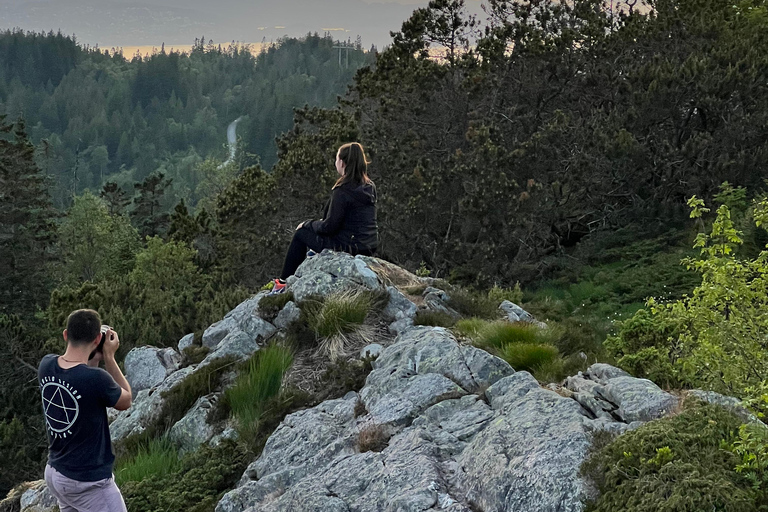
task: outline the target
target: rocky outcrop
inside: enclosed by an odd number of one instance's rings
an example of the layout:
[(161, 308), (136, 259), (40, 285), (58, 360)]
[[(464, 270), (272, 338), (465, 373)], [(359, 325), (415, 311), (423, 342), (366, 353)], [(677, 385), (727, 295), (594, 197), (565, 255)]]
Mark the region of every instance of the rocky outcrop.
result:
[(344, 253), (325, 250), (319, 254), (306, 260), (297, 270), (294, 276), (289, 277), (287, 281), (290, 290), (297, 301), (301, 302), (312, 296), (323, 296), (347, 290), (351, 291), (365, 289), (373, 291), (386, 289), (375, 272), (371, 270), (362, 256), (354, 256)]
[(585, 372), (566, 379), (565, 388), (573, 393), (573, 398), (578, 402), (595, 418), (613, 418), (628, 424), (648, 421), (662, 417), (674, 410), (680, 403), (679, 398), (662, 390), (650, 380), (634, 378), (622, 370), (606, 364), (599, 363), (593, 365)]
[[(383, 350), (361, 391), (288, 416), (268, 441), (262, 454), (245, 472), (239, 486), (224, 496), (216, 512), (314, 510), (372, 511), (387, 510), (517, 511), (581, 511), (590, 489), (578, 471), (588, 454), (593, 432), (601, 430), (624, 431), (635, 418), (650, 418), (671, 406), (669, 397), (651, 392), (645, 405), (636, 400), (637, 389), (649, 390), (645, 382), (606, 365), (597, 365), (572, 381), (580, 392), (594, 397), (597, 389), (604, 389), (611, 412), (598, 417), (572, 397), (577, 392), (566, 390), (565, 395), (541, 387), (528, 372), (516, 372), (505, 362), (473, 347), (461, 346), (447, 329), (415, 326), (402, 332), (393, 344)], [(363, 440), (379, 436), (381, 451), (368, 451)]]
[(142, 390), (151, 388), (161, 383), (169, 375), (180, 367), (181, 357), (173, 348), (158, 348), (150, 346), (143, 346), (131, 350), (125, 358), (125, 374), (134, 395)]

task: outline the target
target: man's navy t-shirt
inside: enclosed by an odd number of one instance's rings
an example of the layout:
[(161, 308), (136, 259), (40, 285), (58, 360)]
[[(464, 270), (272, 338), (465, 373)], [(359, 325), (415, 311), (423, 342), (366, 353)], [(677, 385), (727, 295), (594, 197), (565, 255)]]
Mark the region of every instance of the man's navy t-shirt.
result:
[(58, 365), (58, 355), (49, 354), (42, 359), (39, 367), (38, 376), (49, 442), (49, 465), (68, 478), (85, 482), (96, 481), (111, 477), (114, 461), (106, 409), (115, 405), (123, 390), (105, 370), (81, 364), (65, 370)]

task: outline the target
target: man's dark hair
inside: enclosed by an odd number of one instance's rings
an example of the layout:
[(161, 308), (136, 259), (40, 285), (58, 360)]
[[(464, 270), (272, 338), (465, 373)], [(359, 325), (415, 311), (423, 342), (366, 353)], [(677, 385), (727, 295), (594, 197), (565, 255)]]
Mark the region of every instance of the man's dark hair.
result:
[(88, 344), (96, 339), (100, 332), (101, 326), (101, 319), (99, 313), (90, 309), (81, 309), (75, 311), (70, 314), (67, 320), (67, 340), (72, 343), (78, 345)]

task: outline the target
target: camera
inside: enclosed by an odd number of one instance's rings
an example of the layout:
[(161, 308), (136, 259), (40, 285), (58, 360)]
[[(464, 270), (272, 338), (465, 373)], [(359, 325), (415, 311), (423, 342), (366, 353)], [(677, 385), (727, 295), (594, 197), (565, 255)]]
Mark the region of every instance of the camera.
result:
[(107, 334), (112, 328), (107, 325), (101, 325), (101, 338), (98, 347), (90, 354), (89, 359), (90, 360), (94, 358), (97, 352), (102, 352), (104, 344), (107, 338)]

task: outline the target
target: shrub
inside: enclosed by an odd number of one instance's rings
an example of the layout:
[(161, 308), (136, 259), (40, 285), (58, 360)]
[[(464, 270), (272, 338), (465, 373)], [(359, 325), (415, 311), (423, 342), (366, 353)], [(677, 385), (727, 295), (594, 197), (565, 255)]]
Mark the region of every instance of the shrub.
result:
[(381, 452), (387, 447), (390, 437), (388, 430), (385, 426), (377, 424), (372, 424), (366, 426), (360, 430), (357, 438), (356, 445), (357, 450), (361, 453), (369, 451), (377, 452)]
[(185, 511), (190, 512), (210, 512), (214, 509), (222, 494), (234, 486), (253, 457), (252, 453), (230, 441), (226, 440), (216, 447), (203, 446), (197, 451), (186, 455), (181, 459), (179, 467), (156, 478), (148, 478), (138, 481), (129, 481), (120, 486), (128, 509), (132, 512)]
[(512, 366), (516, 371), (524, 371), (535, 372), (536, 369), (546, 364), (550, 364), (558, 358), (558, 352), (556, 348), (550, 345), (546, 345), (523, 343), (508, 343), (498, 350), (498, 355)]
[(288, 302), (294, 299), (293, 293), (289, 291), (283, 293), (272, 295), (267, 295), (261, 298), (258, 305), (260, 311), (266, 320), (272, 321)]
[(466, 288), (461, 288), (452, 286), (447, 289), (450, 299), (447, 301), (449, 306), (465, 317), (476, 317), (491, 320), (499, 318), (500, 314), (498, 307), (501, 301), (497, 302), (488, 295), (477, 292)]
[(523, 300), (523, 292), (518, 281), (512, 289), (510, 289), (501, 287), (496, 284), (488, 291), (488, 298), (491, 302), (497, 304), (497, 308), (505, 299), (513, 303), (518, 304)]
[(615, 439), (612, 443), (595, 453), (582, 467), (583, 474), (595, 482), (601, 496), (586, 509), (591, 512), (667, 512), (717, 510), (735, 512), (753, 512), (757, 510), (756, 497), (747, 478), (734, 471), (739, 461), (737, 456), (721, 447), (724, 439), (728, 443), (733, 441), (741, 421), (723, 408), (689, 400), (680, 414), (648, 423)]
[(443, 327), (450, 328), (458, 321), (451, 315), (442, 311), (428, 310), (418, 310), (413, 320), (415, 325), (419, 325)]
[(161, 437), (152, 440), (140, 447), (135, 455), (128, 459), (122, 459), (115, 469), (115, 481), (120, 486), (130, 481), (139, 482), (147, 478), (163, 478), (168, 474), (177, 471), (181, 466), (177, 447), (165, 437)]
[(741, 458), (741, 462), (735, 467), (736, 471), (744, 476), (751, 484), (753, 489), (758, 495), (758, 502), (768, 506), (768, 435), (765, 428), (752, 424), (740, 425), (737, 437), (730, 446), (731, 451)]
[(283, 376), (292, 363), (293, 357), (290, 349), (277, 345), (272, 345), (257, 352), (250, 360), (246, 368), (238, 377), (234, 385), (225, 391), (224, 400), (238, 422), (239, 432), (242, 438), (248, 442), (253, 440), (255, 431), (269, 401), (278, 395), (282, 384)]
[[(718, 208), (710, 234), (699, 233), (693, 246), (701, 250), (701, 258), (683, 260), (687, 267), (701, 274), (701, 283), (689, 296), (665, 304), (649, 298), (646, 310), (638, 311), (633, 318), (625, 323), (617, 336), (606, 341), (606, 348), (619, 358), (619, 364), (632, 371), (662, 381), (706, 389), (759, 401), (759, 396), (752, 393), (764, 385), (768, 371), (768, 353), (765, 349), (764, 333), (768, 331), (768, 317), (764, 314), (768, 303), (768, 248), (754, 259), (736, 257), (735, 252), (742, 244), (741, 232), (736, 229), (728, 207), (724, 205)], [(755, 203), (752, 215), (758, 228), (768, 224), (768, 199)], [(707, 210), (701, 200), (694, 197), (688, 202), (692, 209), (691, 217), (700, 218)]]
[(345, 360), (341, 359), (330, 363), (321, 376), (318, 388), (317, 399), (320, 401), (335, 398), (340, 398), (350, 391), (359, 391), (365, 384), (368, 375), (372, 370), (372, 363), (373, 359), (353, 359)]

